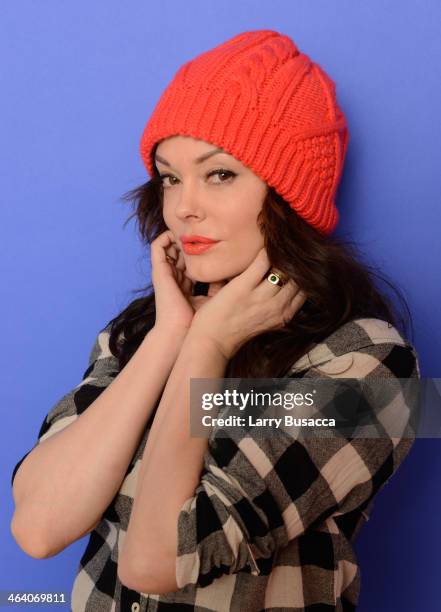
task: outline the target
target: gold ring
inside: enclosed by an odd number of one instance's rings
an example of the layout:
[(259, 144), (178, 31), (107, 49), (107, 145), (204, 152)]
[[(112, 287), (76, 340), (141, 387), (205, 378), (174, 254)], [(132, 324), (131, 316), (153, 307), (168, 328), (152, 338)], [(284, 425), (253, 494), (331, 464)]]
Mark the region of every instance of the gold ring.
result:
[(286, 280), (286, 276), (281, 272), (274, 270), (276, 269), (271, 269), (266, 279), (272, 284), (282, 286), (285, 284)]

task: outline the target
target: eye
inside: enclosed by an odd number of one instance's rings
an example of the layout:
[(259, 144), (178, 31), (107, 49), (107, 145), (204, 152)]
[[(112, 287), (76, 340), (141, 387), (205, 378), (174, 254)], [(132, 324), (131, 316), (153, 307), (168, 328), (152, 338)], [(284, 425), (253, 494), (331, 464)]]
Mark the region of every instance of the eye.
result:
[(158, 176), (161, 184), (165, 187), (167, 187), (168, 186), (164, 184), (164, 179), (169, 178), (173, 179), (177, 178), (170, 174), (162, 174)]
[[(220, 182), (214, 184), (220, 184), (228, 182), (232, 180), (237, 174), (231, 171), (221, 168), (209, 172), (206, 176), (210, 177), (213, 175), (219, 175), (219, 179), (222, 175), (224, 177), (228, 177), (224, 180), (220, 180)], [(166, 174), (159, 174), (159, 178), (161, 182), (164, 187), (169, 187), (170, 185), (164, 184), (164, 179), (179, 180), (173, 175), (168, 173)], [(171, 185), (176, 184), (175, 182)]]
[(225, 169), (220, 168), (212, 171), (207, 174), (208, 177), (216, 174), (220, 177), (221, 175), (229, 177), (225, 180), (222, 180), (221, 183), (224, 183), (228, 181), (232, 178), (236, 176), (236, 173), (233, 172)]

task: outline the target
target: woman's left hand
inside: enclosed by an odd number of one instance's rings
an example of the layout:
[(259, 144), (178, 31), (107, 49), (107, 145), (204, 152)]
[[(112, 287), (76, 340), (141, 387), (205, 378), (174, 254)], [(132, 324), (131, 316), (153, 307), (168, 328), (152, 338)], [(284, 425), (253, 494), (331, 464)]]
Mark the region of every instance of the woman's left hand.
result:
[(262, 248), (252, 262), (242, 273), (235, 277), (198, 309), (193, 318), (189, 332), (190, 336), (213, 342), (226, 359), (230, 359), (247, 340), (264, 331), (283, 328), (306, 301), (306, 295), (291, 278), (282, 286), (272, 284), (266, 278), (271, 265), (264, 247)]

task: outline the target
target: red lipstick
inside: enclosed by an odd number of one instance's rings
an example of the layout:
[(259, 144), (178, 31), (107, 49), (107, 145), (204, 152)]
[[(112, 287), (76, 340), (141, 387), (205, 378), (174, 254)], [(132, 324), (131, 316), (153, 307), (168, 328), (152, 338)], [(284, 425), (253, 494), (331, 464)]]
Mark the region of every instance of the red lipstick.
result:
[(183, 249), (186, 254), (195, 255), (202, 254), (210, 248), (219, 242), (205, 236), (195, 235), (182, 235), (180, 238), (182, 243)]

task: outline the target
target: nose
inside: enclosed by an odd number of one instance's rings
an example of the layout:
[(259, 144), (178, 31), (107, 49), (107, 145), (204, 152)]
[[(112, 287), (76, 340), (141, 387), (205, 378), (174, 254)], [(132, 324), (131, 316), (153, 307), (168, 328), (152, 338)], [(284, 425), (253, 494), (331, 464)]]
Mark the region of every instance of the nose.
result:
[(197, 195), (194, 190), (188, 190), (182, 189), (181, 196), (175, 206), (175, 214), (178, 219), (183, 220), (190, 218), (203, 219), (205, 215), (204, 207), (201, 201), (201, 195)]

